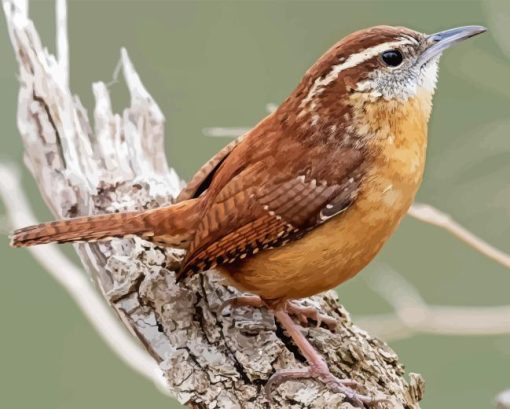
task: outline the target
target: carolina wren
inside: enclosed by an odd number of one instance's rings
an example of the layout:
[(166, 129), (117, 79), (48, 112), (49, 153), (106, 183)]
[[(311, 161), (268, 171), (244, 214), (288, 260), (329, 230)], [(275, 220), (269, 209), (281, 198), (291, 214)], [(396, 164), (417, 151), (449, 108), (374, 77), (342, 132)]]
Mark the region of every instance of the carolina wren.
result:
[(423, 176), (427, 141), (427, 123), (430, 116), (440, 54), (447, 48), (460, 41), (486, 31), (482, 26), (468, 26), (427, 35), (402, 27), (378, 26), (350, 34), (332, 47), (308, 70), (297, 87), (275, 112), (264, 119), (250, 131), (224, 148), (201, 168), (172, 206), (145, 211), (103, 215), (51, 222), (18, 230), (12, 236), (12, 246), (19, 247), (53, 242), (94, 241), (135, 234), (160, 245), (181, 247), (188, 251), (178, 277), (216, 267), (234, 286), (257, 295), (231, 301), (232, 305), (268, 306), (310, 363), (310, 368), (278, 371), (268, 382), (267, 389), (289, 379), (315, 377), (359, 404), (372, 402), (371, 398), (354, 391), (356, 382), (334, 378), (323, 360), (308, 342), (288, 314), (328, 319), (292, 304), (290, 300), (309, 296), (335, 287), (358, 273), (377, 253), (396, 228), (413, 201)]

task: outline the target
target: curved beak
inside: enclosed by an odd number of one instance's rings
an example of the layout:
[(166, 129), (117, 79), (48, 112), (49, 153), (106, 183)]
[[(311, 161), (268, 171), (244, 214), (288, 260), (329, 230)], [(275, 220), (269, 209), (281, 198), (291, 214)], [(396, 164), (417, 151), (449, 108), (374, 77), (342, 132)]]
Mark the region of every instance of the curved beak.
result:
[(427, 36), (426, 40), (429, 45), (424, 51), (420, 57), (419, 60), (420, 65), (422, 65), (439, 55), (446, 49), (464, 40), (485, 32), (487, 31), (487, 28), (480, 26), (464, 26), (443, 31)]

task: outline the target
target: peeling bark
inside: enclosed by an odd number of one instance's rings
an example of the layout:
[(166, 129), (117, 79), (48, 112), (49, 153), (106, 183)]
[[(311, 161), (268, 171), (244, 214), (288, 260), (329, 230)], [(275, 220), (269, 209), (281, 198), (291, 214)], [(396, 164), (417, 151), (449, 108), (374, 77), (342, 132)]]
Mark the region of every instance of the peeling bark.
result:
[[(221, 302), (239, 293), (213, 271), (197, 274), (177, 286), (174, 271), (183, 255), (181, 250), (162, 248), (136, 238), (100, 243), (74, 245), (81, 260), (103, 295), (133, 335), (140, 340), (165, 373), (170, 389), (180, 402), (194, 408), (268, 408), (269, 404), (263, 394), (263, 385), (276, 369), (304, 366), (304, 359), (268, 311), (245, 308), (234, 311), (220, 311)], [(123, 72), (131, 97), (131, 106), (119, 114), (112, 113), (107, 87), (101, 82), (92, 85), (96, 101), (94, 113), (95, 126), (93, 131), (87, 113), (77, 96), (72, 95), (57, 60), (43, 48), (35, 28), (22, 9), (15, 7), (11, 1), (3, 0), (11, 39), (19, 65), (20, 89), (18, 111), (18, 126), (25, 148), (25, 162), (31, 171), (47, 204), (55, 215), (62, 218), (160, 206), (171, 203), (183, 185), (175, 172), (168, 167), (164, 152), (164, 118), (159, 108), (142, 84), (125, 50), (121, 54)], [(334, 333), (325, 328), (305, 328), (306, 336), (326, 359), (332, 371), (340, 377), (353, 378), (364, 384), (370, 393), (384, 393), (391, 401), (379, 406), (387, 408), (418, 408), (423, 394), (423, 379), (412, 373), (408, 383), (404, 378), (404, 370), (396, 355), (386, 344), (353, 325), (346, 310), (340, 305), (333, 291), (301, 301), (320, 308), (322, 312), (338, 319), (340, 324)], [(310, 381), (284, 383), (274, 394), (274, 408), (349, 408), (342, 395), (330, 393), (323, 385)]]

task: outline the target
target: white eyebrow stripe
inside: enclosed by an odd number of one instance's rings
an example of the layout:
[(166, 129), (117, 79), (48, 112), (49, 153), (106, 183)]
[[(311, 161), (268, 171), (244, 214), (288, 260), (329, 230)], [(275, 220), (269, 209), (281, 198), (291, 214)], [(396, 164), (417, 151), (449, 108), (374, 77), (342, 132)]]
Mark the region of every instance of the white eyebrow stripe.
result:
[(405, 34), (404, 34), (399, 38), (404, 41), (408, 41), (410, 43), (408, 44), (418, 45), (421, 43), (415, 38), (409, 35)]
[(337, 79), (339, 74), (343, 71), (355, 67), (364, 62), (369, 60), (382, 52), (395, 47), (412, 43), (408, 40), (401, 39), (400, 41), (387, 42), (379, 44), (352, 55), (343, 62), (332, 67), (331, 71), (324, 77), (316, 79), (306, 97), (300, 102), (300, 108), (302, 108), (308, 104), (316, 95), (320, 94), (325, 87)]

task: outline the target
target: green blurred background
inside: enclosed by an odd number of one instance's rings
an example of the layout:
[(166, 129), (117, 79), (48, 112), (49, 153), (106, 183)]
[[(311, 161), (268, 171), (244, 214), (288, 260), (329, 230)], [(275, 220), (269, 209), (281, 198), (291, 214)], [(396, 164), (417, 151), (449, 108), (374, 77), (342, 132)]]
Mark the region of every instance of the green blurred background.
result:
[[(510, 1), (355, 1), (315, 2), (119, 1), (70, 1), (69, 10), (72, 88), (92, 111), (91, 81), (110, 80), (122, 46), (126, 46), (143, 81), (167, 117), (167, 152), (171, 163), (184, 179), (230, 139), (205, 137), (201, 130), (213, 126), (251, 126), (265, 115), (265, 103), (282, 101), (317, 57), (339, 38), (354, 30), (376, 24), (404, 25), (427, 33), (464, 24), (486, 24), (491, 32), (447, 52), (443, 59), (432, 119), (427, 172), (418, 199), (454, 215), (458, 221), (504, 251), (510, 251), (510, 184), (510, 121), (507, 116), (510, 97)], [(176, 408), (180, 406), (122, 364), (100, 339), (68, 296), (25, 251), (10, 250), (6, 236), (0, 235), (1, 274), (0, 295), (0, 408), (91, 408)], [(479, 306), (509, 304), (510, 272), (476, 253), (438, 229), (407, 218), (368, 272), (374, 275), (384, 262), (408, 278), (431, 304)], [(510, 335), (467, 337), (419, 335), (391, 343), (409, 370), (424, 374), (428, 386), (422, 408), (491, 408), (496, 394), (510, 386)], [(0, 160), (21, 162), (22, 148), (16, 127), (17, 69), (4, 22), (0, 17), (0, 124)], [(367, 273), (338, 289), (342, 301), (355, 316), (391, 311), (387, 304), (367, 286)], [(46, 46), (54, 51), (54, 2), (31, 1), (31, 14)], [(40, 219), (51, 218), (28, 172), (23, 170), (23, 184)], [(121, 82), (112, 86), (115, 107), (120, 110), (127, 102), (127, 94)]]

